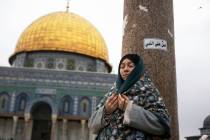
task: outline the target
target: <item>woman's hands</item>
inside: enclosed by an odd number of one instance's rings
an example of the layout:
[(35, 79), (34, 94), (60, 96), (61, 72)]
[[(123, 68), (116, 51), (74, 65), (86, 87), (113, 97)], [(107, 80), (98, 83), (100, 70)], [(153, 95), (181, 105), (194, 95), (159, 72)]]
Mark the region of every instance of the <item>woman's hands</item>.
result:
[(114, 92), (110, 97), (107, 98), (105, 105), (105, 110), (107, 114), (113, 113), (117, 108), (122, 109), (120, 110), (125, 110), (127, 106), (129, 100), (127, 96), (119, 94), (120, 95), (116, 95)]
[(105, 103), (105, 110), (107, 114), (109, 114), (113, 112), (117, 109), (118, 105), (118, 94), (117, 96), (114, 92), (110, 97), (108, 97)]
[(126, 108), (128, 104), (129, 99), (128, 98), (126, 95), (120, 94), (118, 96), (118, 108), (124, 111)]

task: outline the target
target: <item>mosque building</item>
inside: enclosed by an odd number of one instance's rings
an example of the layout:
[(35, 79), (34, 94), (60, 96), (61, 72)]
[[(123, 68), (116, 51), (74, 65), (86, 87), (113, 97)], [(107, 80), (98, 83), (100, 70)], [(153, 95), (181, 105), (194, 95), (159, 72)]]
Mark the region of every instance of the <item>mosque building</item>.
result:
[(0, 67), (0, 140), (87, 140), (91, 140), (94, 136), (90, 134), (87, 124), (89, 118), (91, 114), (95, 109), (97, 104), (103, 96), (109, 89), (115, 80), (116, 75), (110, 74), (112, 67), (109, 63), (107, 46), (103, 38), (97, 29), (88, 21), (79, 15), (67, 11), (65, 12), (54, 12), (41, 17), (30, 24), (23, 32), (20, 36), (15, 49), (9, 60), (11, 67)]
[(187, 140), (210, 140), (210, 115), (209, 115), (204, 119), (203, 124), (203, 128), (200, 128), (200, 135), (192, 136), (185, 137), (186, 139)]

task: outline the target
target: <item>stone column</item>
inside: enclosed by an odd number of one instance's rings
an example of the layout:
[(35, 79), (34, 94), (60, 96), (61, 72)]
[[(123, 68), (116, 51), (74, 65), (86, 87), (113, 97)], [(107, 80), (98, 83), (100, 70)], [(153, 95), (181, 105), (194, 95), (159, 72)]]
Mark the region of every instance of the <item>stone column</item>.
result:
[(86, 139), (85, 130), (86, 120), (81, 120), (81, 140), (87, 140), (88, 136)]
[(13, 116), (13, 123), (12, 134), (12, 138), (15, 140), (16, 136), (16, 130), (17, 132), (16, 128), (17, 130), (18, 117), (19, 116)]
[(31, 140), (32, 125), (32, 121), (30, 117), (30, 113), (29, 115), (28, 113), (24, 115), (25, 124), (24, 125), (23, 138), (21, 139), (26, 140)]
[(167, 107), (171, 116), (172, 122), (171, 121), (172, 135), (171, 140), (179, 140), (178, 124), (177, 105), (176, 80), (175, 59), (174, 36), (173, 4), (173, 0), (124, 0), (124, 17), (123, 42), (122, 55), (129, 53), (137, 53), (143, 57), (145, 64), (145, 66), (152, 80), (155, 84), (164, 100)]
[(51, 135), (51, 140), (57, 140), (57, 115), (52, 115), (52, 122)]
[(67, 119), (63, 119), (62, 130), (62, 140), (67, 140), (67, 136), (68, 138), (67, 133), (67, 126), (68, 120)]

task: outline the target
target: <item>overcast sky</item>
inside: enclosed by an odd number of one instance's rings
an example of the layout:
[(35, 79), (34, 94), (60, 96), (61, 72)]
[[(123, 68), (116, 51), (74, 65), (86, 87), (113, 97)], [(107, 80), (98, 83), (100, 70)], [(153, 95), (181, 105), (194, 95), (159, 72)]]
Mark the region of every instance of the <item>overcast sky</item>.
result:
[[(204, 118), (210, 114), (210, 55), (210, 0), (174, 0), (174, 11), (175, 33), (176, 68), (177, 74), (177, 87), (180, 134), (180, 140), (184, 140), (184, 137), (194, 135), (200, 134), (198, 128), (202, 128)], [(0, 5), (0, 66), (9, 66), (8, 62), (8, 58), (13, 52), (18, 39), (22, 31), (33, 21), (42, 16), (55, 11), (64, 11), (66, 4), (65, 0), (1, 0)], [(113, 65), (114, 73), (116, 73), (119, 60), (121, 55), (123, 12), (123, 0), (72, 0), (70, 3), (70, 11), (79, 14), (88, 20), (100, 31), (106, 42), (109, 50), (110, 62)]]

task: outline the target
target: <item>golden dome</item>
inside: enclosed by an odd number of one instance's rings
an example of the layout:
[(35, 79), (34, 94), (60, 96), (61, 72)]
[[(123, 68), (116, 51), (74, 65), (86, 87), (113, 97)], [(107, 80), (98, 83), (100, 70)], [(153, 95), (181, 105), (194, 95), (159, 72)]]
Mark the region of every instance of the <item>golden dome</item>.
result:
[(21, 35), (17, 43), (16, 47), (15, 52), (10, 59), (17, 54), (23, 52), (46, 51), (57, 51), (77, 53), (104, 60), (109, 66), (108, 59), (108, 51), (104, 39), (94, 26), (90, 22), (76, 14), (67, 12), (55, 12), (42, 17), (33, 22), (30, 26), (27, 27)]

